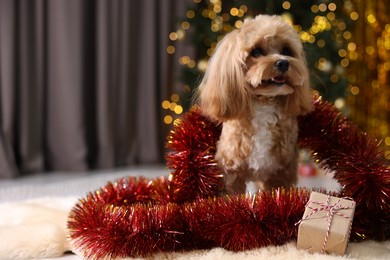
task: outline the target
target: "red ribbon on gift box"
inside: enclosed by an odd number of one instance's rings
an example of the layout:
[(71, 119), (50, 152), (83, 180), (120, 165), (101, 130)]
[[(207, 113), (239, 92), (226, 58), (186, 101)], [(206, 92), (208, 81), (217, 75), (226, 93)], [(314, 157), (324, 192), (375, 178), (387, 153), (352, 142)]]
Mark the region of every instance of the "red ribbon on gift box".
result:
[[(335, 214), (341, 217), (348, 219), (350, 223), (350, 229), (352, 225), (352, 218), (338, 211), (339, 210), (352, 209), (354, 204), (354, 202), (352, 202), (350, 206), (346, 207), (341, 205), (340, 201), (344, 199), (353, 201), (353, 199), (349, 197), (343, 197), (338, 199), (338, 201), (333, 204), (330, 204), (330, 200), (331, 196), (329, 194), (325, 203), (323, 202), (313, 201), (309, 200), (306, 205), (305, 207), (310, 209), (313, 211), (298, 222), (294, 225), (299, 225), (300, 223), (316, 213), (323, 211), (327, 211), (327, 215), (326, 220), (328, 223), (327, 230), (324, 241), (322, 246), (321, 253), (325, 253), (325, 248), (328, 241), (329, 236), (331, 228), (331, 225), (334, 214)], [(311, 204), (316, 204), (317, 206), (318, 207), (313, 207), (309, 205)]]

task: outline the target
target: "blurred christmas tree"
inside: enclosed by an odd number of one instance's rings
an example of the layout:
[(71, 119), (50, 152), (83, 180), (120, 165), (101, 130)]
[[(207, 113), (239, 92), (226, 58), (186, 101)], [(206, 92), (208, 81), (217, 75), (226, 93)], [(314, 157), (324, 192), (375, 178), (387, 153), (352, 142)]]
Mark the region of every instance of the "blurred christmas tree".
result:
[(343, 100), (346, 94), (348, 83), (344, 75), (345, 69), (348, 65), (348, 61), (344, 58), (347, 54), (347, 42), (351, 37), (350, 27), (354, 20), (344, 11), (344, 1), (340, 0), (328, 1), (313, 1), (253, 0), (249, 1), (239, 0), (232, 1), (210, 0), (193, 0), (194, 4), (187, 10), (186, 17), (177, 31), (170, 34), (170, 39), (174, 41), (180, 39), (188, 41), (194, 48), (193, 56), (186, 55), (181, 57), (179, 62), (184, 66), (181, 79), (185, 86), (185, 93), (181, 98), (181, 102), (186, 110), (190, 106), (192, 94), (197, 85), (202, 74), (207, 66), (207, 62), (218, 42), (225, 34), (236, 28), (240, 28), (244, 19), (259, 14), (277, 14), (281, 15), (294, 26), (304, 44), (311, 73), (311, 77), (313, 88), (319, 91), (324, 98), (333, 102), (337, 100)]

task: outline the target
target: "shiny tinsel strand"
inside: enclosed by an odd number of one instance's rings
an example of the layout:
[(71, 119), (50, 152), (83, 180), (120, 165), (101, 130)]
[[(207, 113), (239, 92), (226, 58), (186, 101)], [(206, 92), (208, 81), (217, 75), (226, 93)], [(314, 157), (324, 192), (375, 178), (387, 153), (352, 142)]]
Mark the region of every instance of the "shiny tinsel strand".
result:
[(368, 208), (389, 209), (390, 195), (390, 171), (385, 161), (383, 151), (380, 146), (378, 141), (367, 136), (367, 134), (358, 130), (357, 127), (351, 124), (329, 103), (320, 99), (316, 101), (316, 108), (314, 112), (306, 116), (300, 118), (300, 135), (299, 140), (302, 147), (310, 149), (313, 153), (314, 158), (318, 160), (319, 164), (324, 168), (334, 171), (335, 177), (343, 187), (344, 194), (355, 199), (358, 204), (364, 204)]
[(180, 122), (176, 124), (167, 139), (166, 147), (171, 150), (166, 156), (168, 167), (173, 170), (169, 178), (171, 194), (175, 203), (182, 203), (192, 201), (199, 198), (218, 195), (222, 191), (223, 185), (221, 173), (214, 158), (216, 150), (216, 143), (220, 135), (221, 127), (217, 125), (201, 114), (200, 109), (195, 106), (190, 112), (186, 114)]
[(144, 203), (155, 202), (157, 203), (170, 201), (169, 193), (168, 182), (164, 177), (158, 178), (152, 180), (142, 177), (125, 177), (117, 179), (114, 183), (109, 182), (104, 186), (94, 192), (89, 193), (87, 196), (88, 200), (101, 201), (108, 205), (112, 204), (116, 206), (129, 205), (136, 203)]
[[(125, 206), (103, 205), (104, 204), (93, 205), (89, 203), (84, 203), (73, 209), (71, 213), (69, 222), (70, 236), (73, 246), (86, 258), (100, 259), (105, 258), (112, 258), (134, 256), (145, 256), (160, 252), (167, 252), (181, 250), (189, 247), (186, 243), (186, 222), (181, 213), (180, 206), (171, 203), (159, 205), (149, 204), (135, 204), (130, 207)], [(83, 222), (82, 226), (77, 225)]]
[(297, 227), (295, 224), (302, 218), (305, 206), (310, 196), (311, 190), (305, 189), (290, 188), (289, 191), (283, 188), (279, 188), (270, 192), (261, 192), (257, 198), (257, 214), (262, 217), (261, 223), (270, 223), (267, 227), (267, 236), (270, 240), (272, 245), (280, 245), (297, 238)]
[(145, 204), (144, 208), (148, 208), (155, 204), (166, 203), (169, 201), (167, 181), (163, 178), (158, 178), (151, 180), (141, 177), (125, 177), (119, 179), (113, 183), (109, 182), (104, 186), (94, 192), (90, 192), (84, 199), (82, 199), (74, 206), (69, 215), (68, 221), (69, 237), (74, 248), (84, 256), (90, 258), (100, 258), (123, 253), (118, 251), (115, 247), (115, 243), (120, 239), (121, 234), (130, 232), (127, 228), (123, 229), (117, 224), (127, 218), (134, 220), (132, 216), (138, 216), (139, 214), (128, 216), (140, 205)]
[(271, 245), (278, 245), (283, 244), (295, 238), (297, 234), (295, 223), (301, 219), (304, 211), (305, 205), (310, 195), (310, 191), (305, 189), (294, 189), (286, 190), (281, 188), (270, 192), (261, 192), (252, 196), (248, 194), (244, 195), (223, 196), (221, 197), (198, 200), (185, 206), (186, 217), (189, 221), (190, 229), (196, 234), (214, 246), (223, 248), (234, 251), (246, 250)]

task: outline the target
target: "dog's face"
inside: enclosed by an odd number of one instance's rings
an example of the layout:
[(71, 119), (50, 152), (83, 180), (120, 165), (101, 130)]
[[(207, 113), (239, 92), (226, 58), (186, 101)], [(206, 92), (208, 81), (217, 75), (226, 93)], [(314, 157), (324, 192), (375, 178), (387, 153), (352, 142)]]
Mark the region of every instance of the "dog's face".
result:
[[(237, 36), (244, 40), (241, 43), (246, 65), (244, 69), (245, 79), (250, 87), (251, 92), (258, 95), (268, 96), (287, 95), (291, 94), (308, 80), (308, 75), (302, 45), (295, 31), (286, 23), (278, 19), (271, 17), (264, 18), (258, 17), (261, 23), (255, 19), (246, 22)], [(257, 37), (245, 37), (242, 35), (250, 35), (253, 34)]]
[(309, 75), (301, 42), (297, 34), (292, 27), (279, 16), (260, 15), (253, 19), (245, 21), (241, 28), (226, 35), (217, 47), (199, 89), (201, 105), (207, 114), (220, 120), (242, 116), (243, 113), (247, 113), (255, 97), (262, 96), (271, 98), (277, 96), (285, 96), (285, 111), (294, 115), (304, 114), (312, 109), (311, 98), (311, 91), (309, 85)]

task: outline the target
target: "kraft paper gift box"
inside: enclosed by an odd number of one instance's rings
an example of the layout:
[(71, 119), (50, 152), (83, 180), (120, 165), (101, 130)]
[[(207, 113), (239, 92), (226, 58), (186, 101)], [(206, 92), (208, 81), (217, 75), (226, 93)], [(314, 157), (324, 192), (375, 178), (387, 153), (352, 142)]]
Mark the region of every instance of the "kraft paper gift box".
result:
[(331, 254), (344, 255), (346, 250), (351, 230), (354, 213), (356, 204), (353, 200), (345, 198), (339, 198), (315, 192), (312, 192), (304, 213), (303, 218), (299, 222), (297, 248), (306, 250), (311, 253), (318, 252)]

